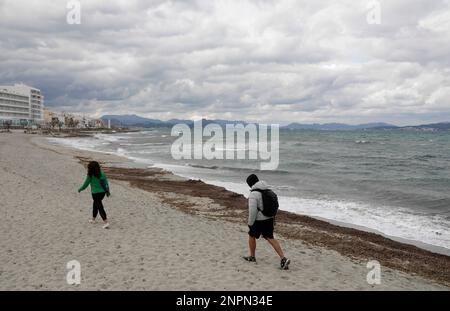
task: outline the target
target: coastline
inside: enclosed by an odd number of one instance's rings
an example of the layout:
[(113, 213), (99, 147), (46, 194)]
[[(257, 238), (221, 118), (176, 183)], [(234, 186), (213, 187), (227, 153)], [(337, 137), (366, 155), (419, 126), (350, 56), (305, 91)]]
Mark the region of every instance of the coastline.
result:
[[(78, 150), (49, 144), (44, 137), (34, 137), (13, 133), (17, 139), (1, 137), (7, 141), (6, 148), (29, 149), (51, 160), (58, 159), (76, 180), (70, 183), (74, 185), (82, 181), (84, 171), (80, 163), (85, 164), (91, 157), (101, 161), (112, 183), (113, 195), (106, 203), (107, 211), (112, 213), (112, 229), (101, 235), (113, 235), (122, 241), (121, 248), (131, 248), (131, 254), (122, 254), (126, 262), (135, 261), (134, 252), (147, 252), (149, 249), (134, 249), (132, 243), (152, 249), (152, 244), (145, 240), (164, 231), (170, 241), (162, 241), (157, 253), (167, 256), (172, 260), (185, 252), (182, 262), (174, 262), (174, 269), (183, 277), (200, 263), (213, 262), (216, 270), (208, 264), (195, 270), (202, 277), (194, 277), (194, 281), (184, 288), (193, 289), (211, 288), (215, 284), (221, 284), (217, 289), (258, 289), (298, 290), (303, 289), (449, 289), (450, 257), (432, 253), (414, 246), (396, 242), (376, 234), (338, 226), (313, 218), (280, 211), (276, 231), (294, 259), (293, 269), (286, 274), (275, 270), (276, 259), (268, 248), (260, 242), (259, 247), (262, 259), (258, 266), (249, 266), (241, 262), (239, 254), (246, 254), (246, 201), (244, 197), (221, 188), (198, 181), (189, 181), (159, 169), (137, 169), (120, 167), (125, 160), (117, 156)], [(178, 289), (189, 283), (183, 280), (176, 283), (177, 277), (158, 265), (150, 274), (157, 276), (151, 286), (140, 287), (131, 281), (108, 284), (95, 283), (81, 288), (122, 289)], [(368, 285), (365, 279), (367, 260), (379, 260), (383, 268), (383, 283), (379, 287)], [(71, 217), (75, 227), (87, 227), (88, 207), (84, 208)], [(136, 225), (129, 218), (130, 213), (136, 214), (138, 205), (146, 219), (140, 219)], [(14, 288), (13, 281), (21, 283), (17, 275), (0, 284), (2, 289)], [(9, 270), (16, 271), (9, 257), (0, 276), (8, 275)], [(245, 278), (254, 273), (264, 280), (251, 284)], [(14, 171), (14, 167), (6, 165), (10, 160), (6, 155), (0, 163), (2, 167)], [(62, 199), (66, 196), (76, 200), (76, 196), (65, 194), (67, 185), (61, 183)], [(16, 202), (12, 194), (5, 192), (6, 202)], [(175, 244), (181, 250), (164, 250), (170, 243)], [(145, 227), (140, 234), (134, 226), (125, 231), (124, 225)], [(187, 237), (175, 224), (187, 226)], [(91, 252), (82, 247), (84, 242), (73, 241), (86, 252)], [(86, 195), (81, 203), (89, 206), (89, 199)], [(217, 249), (215, 254), (208, 254), (215, 251), (208, 243), (214, 243)], [(120, 210), (107, 206), (120, 203)], [(30, 147), (16, 146), (31, 141)], [(105, 269), (114, 269), (114, 264), (109, 263)], [(67, 237), (67, 232), (61, 235), (62, 243)], [(7, 250), (11, 241), (4, 239)], [(124, 267), (116, 257), (117, 267)], [(134, 265), (129, 275), (135, 276)], [(278, 281), (277, 286), (270, 285), (272, 281)], [(33, 216), (47, 218), (48, 214)], [(17, 172), (14, 178), (23, 179)], [(117, 249), (113, 244), (112, 257)], [(238, 269), (230, 272), (230, 265)], [(96, 241), (94, 245), (99, 246), (102, 241)], [(19, 230), (24, 228), (13, 228), (10, 224), (10, 229)], [(125, 277), (123, 271), (115, 271)], [(120, 235), (116, 235), (115, 230), (120, 230)], [(84, 219), (77, 219), (81, 215), (85, 215)], [(262, 271), (268, 275), (259, 276)], [(148, 228), (148, 223), (152, 224), (153, 228)], [(148, 209), (147, 204), (155, 208)], [(169, 226), (161, 226), (161, 222)], [(49, 289), (57, 287), (53, 284)]]
[[(411, 190), (412, 184), (402, 182), (393, 175), (387, 178), (390, 183), (396, 184), (395, 189), (386, 188), (384, 180), (366, 180), (366, 168), (347, 163), (346, 171), (352, 171), (351, 175), (357, 174), (363, 181), (359, 187), (354, 182), (355, 177), (347, 178), (348, 172), (341, 179), (338, 173), (340, 169), (338, 164), (323, 165), (323, 169), (316, 168), (299, 171), (294, 164), (291, 172), (284, 167), (282, 171), (262, 172), (263, 178), (277, 190), (282, 210), (305, 215), (337, 225), (380, 234), (388, 238), (446, 255), (450, 255), (448, 221), (444, 204), (441, 200), (439, 210), (432, 209), (434, 203), (428, 199), (441, 193), (441, 199), (447, 197), (442, 186), (433, 190), (432, 185), (424, 180), (423, 188), (416, 188), (417, 191), (423, 193), (422, 197)], [(167, 158), (170, 139), (165, 138), (168, 133), (156, 131), (145, 131), (132, 135), (95, 135), (91, 138), (69, 139), (51, 138), (49, 142), (78, 149), (123, 156), (128, 166), (141, 168), (158, 167), (188, 179), (200, 179), (206, 183), (222, 187), (239, 194), (248, 195), (248, 188), (244, 181), (245, 177), (253, 171), (244, 164), (245, 172), (235, 167), (242, 167), (241, 163), (230, 163), (185, 161), (175, 161)], [(421, 167), (429, 162), (428, 157), (419, 162), (409, 163)], [(286, 163), (292, 163), (289, 155), (285, 150)], [(354, 138), (350, 138), (348, 143), (353, 144)], [(308, 163), (312, 160), (305, 154)], [(307, 184), (312, 177), (313, 183)], [(324, 192), (324, 187), (331, 188)], [(374, 194), (367, 190), (372, 189)], [(155, 143), (155, 148), (151, 147)]]
[[(375, 232), (330, 221), (279, 210), (277, 217), (277, 232), (287, 238), (302, 240), (302, 242), (336, 251), (342, 255), (358, 260), (378, 260), (382, 265), (409, 273), (414, 273), (441, 282), (446, 285), (450, 285), (450, 256), (433, 252), (415, 245), (390, 238)], [(200, 180), (187, 180), (160, 169), (129, 169), (109, 167), (105, 167), (105, 171), (110, 178), (129, 182), (131, 186), (140, 188), (147, 191), (160, 193), (162, 200), (186, 213), (202, 216), (211, 219), (223, 219), (230, 222), (245, 223), (247, 210), (247, 201), (244, 196), (230, 191), (224, 188), (208, 184)], [(212, 200), (217, 205), (206, 209), (200, 206), (195, 206), (195, 199), (200, 197)], [(85, 166), (90, 159), (80, 158), (80, 162)], [(190, 197), (190, 199), (174, 197), (174, 193), (178, 195)]]
[(450, 256), (450, 250), (443, 247), (425, 243), (420, 241), (407, 239), (396, 236), (392, 236), (379, 231), (375, 229), (364, 226), (361, 226), (346, 222), (343, 222), (331, 219), (314, 216), (307, 216), (309, 217), (326, 222), (336, 226), (349, 228), (382, 236), (382, 237), (404, 244), (414, 246), (429, 252), (439, 254), (439, 255)]
[[(315, 246), (325, 247), (357, 260), (368, 260), (377, 259), (383, 265), (409, 273), (413, 272), (419, 275), (439, 281), (448, 286), (450, 285), (450, 275), (445, 272), (450, 271), (450, 257), (447, 249), (423, 243), (390, 236), (369, 228), (327, 219), (297, 214), (280, 210), (277, 216), (278, 231), (285, 237), (297, 239)], [(206, 183), (201, 180), (195, 180), (184, 178), (160, 168), (139, 168), (133, 167), (125, 168), (116, 166), (110, 167), (106, 166), (105, 171), (110, 178), (129, 182), (131, 186), (155, 193), (160, 193), (164, 203), (169, 203), (184, 212), (213, 219), (221, 218), (227, 221), (239, 223), (246, 220), (247, 202), (244, 196), (226, 189), (222, 187)], [(195, 202), (195, 198), (201, 197), (211, 199), (217, 206), (211, 210), (199, 209), (174, 198), (171, 193), (193, 197), (189, 202)], [(444, 269), (435, 269), (424, 268), (423, 262), (431, 263)], [(351, 238), (344, 243), (339, 241), (341, 234)], [(77, 157), (85, 167), (90, 159)], [(124, 162), (131, 163), (131, 160), (125, 157), (120, 157)], [(409, 263), (404, 265), (401, 261)], [(194, 192), (193, 188), (197, 188)]]
[[(450, 249), (444, 247), (431, 244), (417, 240), (409, 239), (393, 235), (390, 235), (376, 229), (367, 226), (354, 224), (350, 222), (341, 221), (323, 217), (303, 214), (299, 214), (310, 217), (314, 219), (326, 222), (336, 226), (354, 229), (383, 236), (388, 239), (396, 241), (403, 244), (408, 244), (435, 253), (447, 256), (450, 256)], [(140, 163), (127, 157), (108, 152), (74, 148), (75, 149), (96, 152), (103, 154), (113, 154), (123, 159), (123, 164), (129, 168), (139, 168), (146, 169), (150, 166), (146, 164)], [(216, 183), (212, 181), (206, 181), (200, 178), (190, 178), (186, 176), (181, 176), (169, 170), (170, 174), (175, 175), (183, 179), (197, 179), (207, 184), (208, 184), (220, 187), (224, 187), (221, 183)], [(61, 138), (83, 137), (87, 136), (81, 133), (79, 136), (75, 135), (66, 136)], [(168, 169), (163, 165), (161, 166), (155, 165), (151, 168), (158, 168), (167, 171)], [(94, 137), (95, 131), (91, 131), (88, 137)], [(134, 132), (139, 131), (138, 129), (132, 129), (128, 132)], [(226, 190), (235, 193), (232, 189), (227, 189), (225, 185)], [(242, 192), (235, 192), (241, 196)], [(103, 133), (103, 131), (99, 131), (98, 133)], [(126, 130), (121, 132), (127, 132)], [(114, 134), (113, 132), (108, 134)], [(245, 187), (244, 183), (242, 187)], [(71, 148), (73, 147), (65, 146)]]
[[(450, 255), (434, 251), (443, 250), (436, 246), (430, 245), (416, 241), (404, 241), (400, 238), (388, 236), (366, 227), (360, 227), (351, 224), (294, 213), (280, 210), (277, 216), (278, 232), (288, 238), (298, 239), (305, 243), (330, 249), (338, 252), (342, 255), (358, 260), (379, 260), (382, 265), (409, 273), (414, 273), (441, 282), (447, 286), (450, 286), (450, 274), (445, 272), (450, 271)], [(243, 195), (228, 190), (222, 187), (206, 183), (201, 180), (186, 179), (160, 168), (123, 168), (116, 165), (103, 167), (109, 178), (129, 182), (132, 187), (136, 187), (152, 193), (160, 193), (163, 202), (172, 205), (186, 213), (197, 215), (212, 219), (223, 219), (229, 222), (246, 223), (247, 201)], [(211, 210), (192, 206), (198, 197), (210, 199), (216, 204)], [(92, 158), (76, 157), (85, 167)], [(173, 194), (191, 197), (186, 205), (183, 199), (174, 198)], [(429, 269), (429, 263), (443, 269)], [(340, 240), (342, 235), (346, 235), (347, 239), (343, 244)], [(124, 162), (131, 163), (132, 161), (125, 157), (120, 157)], [(407, 262), (406, 266), (400, 262)], [(425, 244), (423, 248), (419, 246)], [(423, 265), (426, 261), (427, 265)]]

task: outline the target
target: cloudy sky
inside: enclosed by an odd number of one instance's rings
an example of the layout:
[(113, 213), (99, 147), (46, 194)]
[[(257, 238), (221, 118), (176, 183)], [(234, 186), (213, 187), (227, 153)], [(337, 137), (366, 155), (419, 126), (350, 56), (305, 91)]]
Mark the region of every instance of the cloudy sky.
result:
[(151, 1), (127, 0), (107, 1), (81, 0), (81, 24), (67, 24), (67, 0), (0, 0), (0, 85), (21, 82), (40, 88), (46, 97), (46, 105), (52, 109), (84, 113), (96, 116), (107, 114), (134, 114), (160, 119), (205, 117), (263, 122), (339, 122), (356, 123), (383, 121), (401, 125), (450, 120), (450, 0), (378, 0), (381, 14), (378, 21), (377, 8), (373, 1), (281, 0), (227, 0)]

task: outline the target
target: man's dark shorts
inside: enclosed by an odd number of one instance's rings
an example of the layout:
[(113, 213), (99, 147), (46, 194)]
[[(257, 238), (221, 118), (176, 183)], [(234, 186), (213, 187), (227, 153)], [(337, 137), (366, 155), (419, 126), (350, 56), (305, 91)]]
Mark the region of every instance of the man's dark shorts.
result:
[(257, 240), (262, 235), (264, 238), (269, 239), (273, 239), (274, 223), (274, 218), (270, 218), (270, 219), (259, 221), (255, 221), (255, 223), (251, 226), (249, 226), (249, 230), (248, 234), (252, 237), (256, 238)]

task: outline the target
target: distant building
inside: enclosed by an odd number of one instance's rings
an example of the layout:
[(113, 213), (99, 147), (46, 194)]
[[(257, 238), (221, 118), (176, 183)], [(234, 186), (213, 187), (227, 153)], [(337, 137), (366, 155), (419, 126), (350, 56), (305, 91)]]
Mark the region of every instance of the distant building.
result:
[(45, 127), (59, 128), (63, 129), (74, 128), (103, 128), (106, 126), (101, 119), (97, 119), (88, 117), (83, 115), (74, 114), (65, 112), (57, 112), (44, 109), (44, 122)]
[(55, 117), (55, 113), (45, 108), (44, 108), (43, 112), (44, 124), (51, 124), (53, 117)]
[(6, 121), (10, 121), (14, 125), (39, 125), (43, 123), (44, 119), (43, 111), (44, 103), (44, 98), (39, 89), (22, 84), (15, 84), (12, 86), (0, 86), (0, 125)]
[(65, 126), (67, 119), (66, 115), (64, 113), (51, 111), (46, 108), (45, 107), (43, 112), (44, 120), (43, 125), (46, 127), (65, 128)]

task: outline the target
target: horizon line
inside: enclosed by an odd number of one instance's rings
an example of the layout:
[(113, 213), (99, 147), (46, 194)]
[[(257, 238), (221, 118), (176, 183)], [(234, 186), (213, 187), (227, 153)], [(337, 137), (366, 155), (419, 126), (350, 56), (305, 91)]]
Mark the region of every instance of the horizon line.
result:
[(281, 127), (290, 125), (291, 124), (314, 125), (323, 125), (338, 124), (350, 126), (357, 126), (376, 123), (383, 123), (387, 125), (398, 127), (411, 127), (432, 124), (441, 124), (450, 123), (450, 120), (434, 121), (419, 121), (415, 124), (411, 124), (401, 125), (393, 123), (386, 121), (371, 121), (359, 123), (348, 123), (344, 121), (330, 121), (326, 122), (310, 121), (291, 121), (293, 120), (278, 122), (273, 121), (267, 122), (259, 122), (252, 120), (232, 119), (225, 119), (202, 117), (201, 119), (197, 118), (194, 119), (190, 118), (180, 118), (162, 119), (158, 118), (139, 115), (135, 113), (121, 114), (113, 114), (105, 113), (98, 117), (88, 113), (78, 112), (73, 112), (61, 110), (51, 110), (48, 108), (57, 108), (55, 107), (47, 106), (46, 109), (52, 112), (72, 114), (73, 115), (80, 115), (91, 118), (96, 119), (101, 119), (106, 116), (134, 116), (147, 119), (151, 119), (166, 122), (173, 120), (190, 121), (194, 122), (201, 120), (207, 120), (212, 121), (216, 120), (236, 122), (252, 123), (261, 124), (277, 124)]

